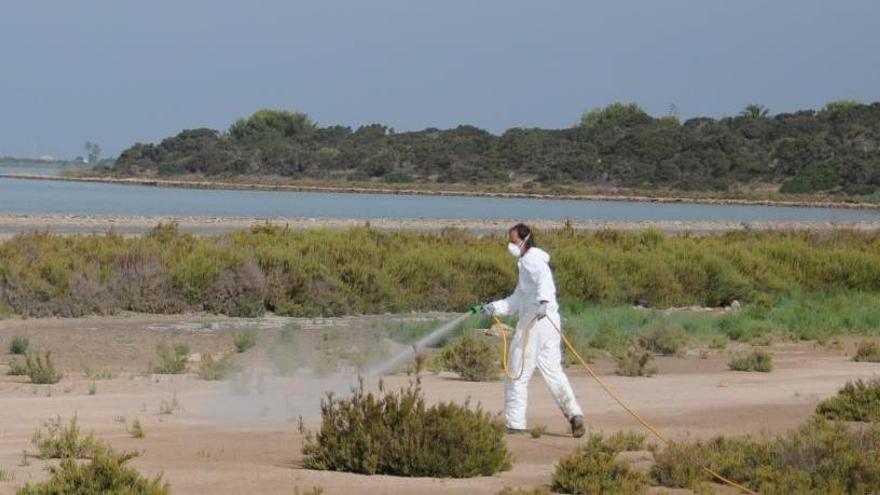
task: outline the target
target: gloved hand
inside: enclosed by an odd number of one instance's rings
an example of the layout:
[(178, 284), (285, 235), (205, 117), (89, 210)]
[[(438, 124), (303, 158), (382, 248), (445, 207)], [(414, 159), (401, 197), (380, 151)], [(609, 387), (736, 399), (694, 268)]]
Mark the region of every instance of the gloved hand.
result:
[(484, 304), (480, 305), (480, 312), (491, 316), (495, 314), (496, 313), (496, 309), (493, 304), (489, 303), (488, 304)]
[(540, 320), (547, 316), (547, 312), (548, 302), (546, 301), (541, 301), (536, 311), (536, 317), (539, 321)]

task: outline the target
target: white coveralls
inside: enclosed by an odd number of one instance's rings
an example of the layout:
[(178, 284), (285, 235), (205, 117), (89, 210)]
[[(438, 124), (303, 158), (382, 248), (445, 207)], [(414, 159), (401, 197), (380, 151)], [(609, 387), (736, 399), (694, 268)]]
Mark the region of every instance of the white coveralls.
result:
[(505, 379), (505, 413), (506, 427), (514, 429), (526, 429), (526, 418), (528, 383), (536, 367), (540, 371), (551, 394), (567, 419), (583, 414), (561, 365), (561, 337), (548, 319), (552, 319), (561, 329), (558, 303), (556, 299), (556, 288), (549, 262), (549, 254), (538, 248), (532, 247), (518, 259), (518, 284), (513, 294), (506, 298), (492, 303), (496, 313), (504, 315), (518, 314), (518, 323), (509, 351), (509, 370), (515, 376), (519, 374), (524, 333), (534, 318), (540, 301), (548, 301), (547, 317), (537, 321), (529, 333), (522, 375), (516, 380)]

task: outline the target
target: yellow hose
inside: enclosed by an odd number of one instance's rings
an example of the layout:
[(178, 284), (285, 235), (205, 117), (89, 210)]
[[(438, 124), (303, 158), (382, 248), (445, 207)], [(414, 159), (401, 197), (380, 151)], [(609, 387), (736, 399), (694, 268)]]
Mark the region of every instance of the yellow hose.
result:
[[(573, 354), (588, 373), (601, 387), (612, 398), (640, 424), (648, 430), (664, 445), (668, 445), (669, 441), (660, 431), (630, 407), (608, 386), (580, 355), (556, 323), (551, 318), (547, 318), (558, 333), (566, 346)], [(507, 351), (508, 347), (506, 331), (502, 330), (504, 356), (501, 358), (505, 373), (512, 380), (518, 379), (522, 374), (523, 370), (528, 333), (524, 335), (520, 374), (516, 378), (512, 378), (507, 367), (508, 366)], [(747, 487), (726, 478), (708, 467), (704, 467), (703, 471), (721, 482), (751, 495), (758, 495), (756, 492)], [(534, 318), (525, 331), (529, 332), (536, 323), (538, 318)], [(497, 316), (493, 315), (497, 324), (506, 328)]]

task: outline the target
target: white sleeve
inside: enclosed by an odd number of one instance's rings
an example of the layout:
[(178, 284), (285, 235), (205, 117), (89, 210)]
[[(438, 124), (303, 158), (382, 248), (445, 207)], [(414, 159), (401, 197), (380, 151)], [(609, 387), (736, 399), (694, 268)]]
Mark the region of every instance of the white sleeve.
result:
[(537, 298), (538, 302), (543, 301), (553, 302), (555, 298), (555, 284), (552, 272), (548, 263), (541, 262), (536, 264), (534, 276), (537, 287)]
[(521, 296), (522, 292), (521, 288), (521, 284), (518, 283), (514, 293), (504, 299), (491, 302), (497, 314), (504, 315), (509, 315), (518, 311), (520, 306)]

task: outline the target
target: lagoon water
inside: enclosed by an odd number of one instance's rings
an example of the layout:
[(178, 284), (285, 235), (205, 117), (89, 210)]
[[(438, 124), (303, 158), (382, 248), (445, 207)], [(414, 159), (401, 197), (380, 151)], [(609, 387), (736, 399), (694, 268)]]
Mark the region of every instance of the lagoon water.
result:
[(0, 214), (40, 214), (268, 218), (293, 217), (314, 218), (464, 219), (523, 219), (621, 221), (659, 221), (663, 220), (708, 221), (880, 221), (880, 212), (872, 210), (698, 204), (688, 203), (648, 203), (636, 202), (423, 196), (417, 195), (322, 193), (299, 192), (207, 190), (93, 183), (28, 180), (3, 177), (4, 173), (58, 173), (58, 169), (50, 167), (0, 167)]

